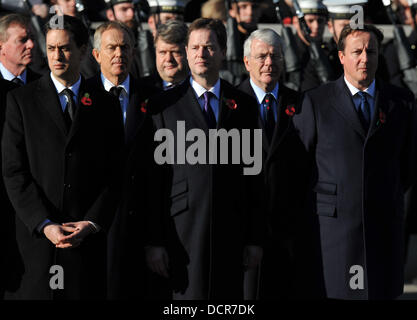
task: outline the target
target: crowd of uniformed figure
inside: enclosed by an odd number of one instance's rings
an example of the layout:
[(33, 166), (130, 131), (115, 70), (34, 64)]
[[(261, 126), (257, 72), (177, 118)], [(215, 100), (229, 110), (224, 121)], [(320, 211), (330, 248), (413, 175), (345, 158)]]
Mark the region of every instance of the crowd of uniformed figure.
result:
[[(296, 298), (393, 299), (403, 293), (405, 256), (409, 235), (417, 230), (417, 207), (414, 187), (417, 144), (415, 98), (417, 91), (416, 47), (417, 1), (392, 1), (391, 7), (399, 26), (410, 25), (412, 30), (406, 38), (383, 41), (383, 35), (373, 24), (391, 23), (381, 2), (362, 0), (298, 0), (301, 12), (296, 13), (292, 0), (279, 1), (278, 5), (257, 0), (220, 1), (147, 0), (142, 2), (111, 0), (102, 5), (91, 1), (58, 0), (49, 2), (32, 0), (28, 6), (2, 4), (0, 23), (0, 94), (2, 143), (1, 226), (0, 295), (7, 299), (286, 299)], [(170, 129), (176, 142), (183, 138), (178, 131), (178, 121), (184, 121), (186, 132), (197, 127), (207, 134), (209, 129), (262, 129), (262, 174), (243, 175), (244, 163), (213, 164), (191, 163), (158, 164), (155, 157), (157, 129)], [(355, 30), (350, 24), (355, 14), (348, 9), (355, 4), (364, 7), (364, 27)], [(270, 29), (257, 29), (260, 22), (281, 23), (281, 35)], [(50, 270), (53, 265), (62, 266), (62, 279)], [(326, 26), (332, 36), (327, 43), (322, 39)], [(90, 20), (108, 19), (91, 29)], [(193, 146), (187, 135), (186, 149)]]

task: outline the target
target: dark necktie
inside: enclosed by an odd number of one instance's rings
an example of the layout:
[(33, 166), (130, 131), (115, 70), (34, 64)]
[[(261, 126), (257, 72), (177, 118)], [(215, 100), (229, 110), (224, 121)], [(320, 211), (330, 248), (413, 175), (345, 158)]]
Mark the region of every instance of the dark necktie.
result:
[(76, 110), (76, 106), (75, 102), (73, 98), (74, 94), (70, 89), (67, 88), (62, 91), (62, 92), (67, 98), (67, 104), (64, 111), (64, 116), (68, 126), (69, 127), (71, 126), (72, 122), (74, 119)]
[(273, 135), (275, 127), (275, 119), (273, 109), (273, 101), (275, 100), (274, 96), (270, 93), (269, 93), (265, 95), (264, 102), (264, 113), (265, 117), (264, 118), (264, 124), (267, 137), (269, 142), (273, 141), (272, 140)]
[(114, 86), (110, 89), (110, 93), (119, 99), (121, 92), (124, 89), (121, 87)]
[(370, 107), (369, 103), (367, 99), (367, 93), (365, 92), (360, 91), (356, 94), (358, 94), (361, 99), (361, 100), (358, 111), (359, 117), (362, 124), (366, 132), (367, 131), (368, 131), (370, 123), (371, 118), (370, 113)]
[(11, 80), (11, 81), (16, 84), (20, 87), (24, 85), (23, 81), (20, 79), (16, 77)]
[(204, 98), (204, 108), (203, 112), (206, 119), (208, 125), (210, 129), (212, 129), (216, 128), (216, 118), (212, 108), (210, 104), (210, 97), (213, 93), (207, 91), (203, 94)]

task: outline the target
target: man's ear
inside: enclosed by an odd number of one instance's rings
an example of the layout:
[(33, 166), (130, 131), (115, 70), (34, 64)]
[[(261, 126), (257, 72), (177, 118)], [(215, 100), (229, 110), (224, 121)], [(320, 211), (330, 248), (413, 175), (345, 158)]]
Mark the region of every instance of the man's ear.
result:
[(92, 55), (93, 55), (98, 64), (100, 64), (101, 59), (100, 58), (100, 53), (95, 47), (92, 51)]
[(234, 8), (235, 7), (233, 7), (229, 9), (229, 14), (232, 18), (236, 18), (236, 12)]
[(151, 29), (155, 29), (155, 20), (153, 15), (151, 14), (148, 18), (148, 23)]
[(297, 16), (293, 16), (292, 24), (293, 24), (296, 29), (300, 28), (299, 24), (299, 20)]
[(112, 21), (116, 20), (115, 17), (114, 13), (112, 9), (107, 9), (106, 12), (106, 16), (109, 21)]
[(327, 24), (329, 31), (333, 36), (334, 34), (334, 29), (333, 24), (331, 20), (328, 20)]
[(249, 60), (247, 56), (244, 56), (243, 59), (245, 66), (246, 69), (249, 73), (250, 71)]
[(344, 63), (344, 53), (342, 51), (338, 51), (338, 54), (340, 62), (343, 66)]

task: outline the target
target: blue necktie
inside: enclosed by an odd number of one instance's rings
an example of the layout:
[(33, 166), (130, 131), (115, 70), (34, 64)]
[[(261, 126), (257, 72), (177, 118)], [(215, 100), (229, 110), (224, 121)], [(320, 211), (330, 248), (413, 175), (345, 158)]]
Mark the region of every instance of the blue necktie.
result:
[(367, 99), (367, 93), (365, 92), (360, 91), (357, 93), (361, 99), (358, 112), (359, 116), (360, 119), (364, 127), (365, 131), (368, 131), (370, 123), (371, 116), (370, 115), (370, 107), (369, 103)]
[(210, 97), (212, 94), (211, 92), (207, 91), (203, 94), (204, 98), (204, 108), (203, 112), (207, 122), (209, 128), (212, 129), (216, 128), (216, 118), (212, 108), (210, 104)]

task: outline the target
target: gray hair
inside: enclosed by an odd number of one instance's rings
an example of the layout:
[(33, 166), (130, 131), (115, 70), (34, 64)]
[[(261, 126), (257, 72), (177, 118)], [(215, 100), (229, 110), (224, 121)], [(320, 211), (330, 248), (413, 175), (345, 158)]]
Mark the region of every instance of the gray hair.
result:
[(280, 48), (280, 49), (282, 53), (284, 48), (283, 46), (283, 42), (281, 38), (274, 30), (270, 29), (260, 29), (253, 31), (244, 43), (244, 56), (248, 58), (251, 54), (251, 45), (253, 40), (259, 40), (268, 44), (275, 47)]
[(158, 26), (154, 40), (155, 45), (159, 39), (170, 44), (179, 45), (185, 47), (186, 43), (186, 39), (188, 28), (184, 22), (176, 20), (170, 20), (165, 23)]
[(0, 41), (5, 43), (8, 39), (10, 35), (6, 32), (11, 25), (16, 24), (21, 26), (26, 29), (30, 30), (30, 21), (27, 17), (20, 14), (15, 13), (11, 13), (11, 14), (4, 15), (0, 20)]
[(126, 25), (118, 21), (107, 21), (102, 24), (95, 30), (94, 37), (94, 48), (99, 51), (100, 51), (101, 45), (101, 40), (102, 34), (106, 31), (110, 29), (114, 29), (119, 30), (127, 34), (132, 48), (134, 47), (135, 41), (133, 33), (130, 28)]

